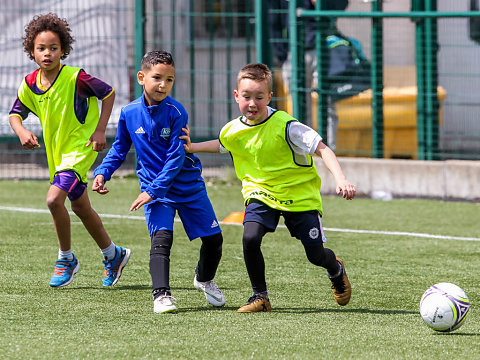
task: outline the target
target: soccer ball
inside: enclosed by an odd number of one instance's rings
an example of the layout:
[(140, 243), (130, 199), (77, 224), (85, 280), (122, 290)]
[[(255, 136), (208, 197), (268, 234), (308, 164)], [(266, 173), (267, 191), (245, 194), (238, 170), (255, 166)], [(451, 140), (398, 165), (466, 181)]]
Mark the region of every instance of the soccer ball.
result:
[(458, 329), (464, 322), (468, 313), (470, 306), (468, 298), (464, 291), (456, 285), (451, 283), (438, 283), (427, 289), (420, 300), (420, 314), (425, 323), (433, 330), (443, 332), (448, 332)]

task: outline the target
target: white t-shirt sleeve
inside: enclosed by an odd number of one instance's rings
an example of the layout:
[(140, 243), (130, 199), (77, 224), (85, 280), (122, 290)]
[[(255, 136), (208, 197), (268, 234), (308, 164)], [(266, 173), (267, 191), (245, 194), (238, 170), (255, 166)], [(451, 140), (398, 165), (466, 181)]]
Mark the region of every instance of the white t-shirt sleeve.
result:
[(221, 143), (220, 142), (219, 147), (219, 152), (223, 154), (228, 153), (230, 152), (224, 147), (223, 147)]
[(289, 142), (296, 153), (301, 154), (306, 154), (313, 155), (316, 149), (322, 138), (315, 130), (306, 125), (302, 123), (297, 121), (292, 121), (289, 125), (287, 134)]

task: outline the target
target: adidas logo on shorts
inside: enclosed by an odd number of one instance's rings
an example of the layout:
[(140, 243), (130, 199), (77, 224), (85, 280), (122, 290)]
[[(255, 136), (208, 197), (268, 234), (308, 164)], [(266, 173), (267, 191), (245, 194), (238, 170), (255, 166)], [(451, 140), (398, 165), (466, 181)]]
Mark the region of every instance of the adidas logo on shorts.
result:
[(219, 226), (218, 222), (215, 220), (212, 222), (211, 228), (214, 228)]

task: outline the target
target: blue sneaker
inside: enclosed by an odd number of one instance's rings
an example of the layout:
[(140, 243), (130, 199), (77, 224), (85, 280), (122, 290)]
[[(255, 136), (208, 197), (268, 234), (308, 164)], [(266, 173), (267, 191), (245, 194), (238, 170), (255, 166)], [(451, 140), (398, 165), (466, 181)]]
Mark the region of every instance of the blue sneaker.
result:
[(73, 256), (73, 260), (61, 259), (56, 261), (54, 273), (49, 283), (50, 287), (62, 287), (70, 284), (73, 280), (74, 275), (78, 272), (79, 268), (79, 263), (75, 256)]
[(105, 259), (106, 260), (102, 262), (105, 264), (105, 276), (103, 280), (103, 286), (107, 287), (109, 286), (113, 286), (116, 284), (120, 277), (123, 269), (126, 265), (129, 260), (130, 255), (132, 250), (117, 246), (116, 245), (115, 256), (113, 259), (109, 260)]

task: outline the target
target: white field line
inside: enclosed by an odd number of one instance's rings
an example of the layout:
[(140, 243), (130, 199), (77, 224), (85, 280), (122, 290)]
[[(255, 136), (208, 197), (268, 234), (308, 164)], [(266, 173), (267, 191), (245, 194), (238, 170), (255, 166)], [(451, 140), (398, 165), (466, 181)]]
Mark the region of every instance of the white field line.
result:
[[(435, 239), (466, 241), (475, 241), (480, 242), (480, 238), (472, 237), (463, 237), (439, 235), (424, 233), (403, 232), (397, 231), (360, 230), (333, 228), (324, 227), (325, 231), (349, 233), (386, 235), (391, 236), (402, 236), (422, 238)], [(0, 211), (10, 211), (30, 213), (45, 213), (50, 214), (49, 210), (45, 209), (24, 208), (0, 206)], [(144, 216), (107, 214), (98, 214), (102, 218), (128, 219), (131, 220), (144, 220)], [(242, 226), (242, 223), (220, 222), (220, 224), (225, 225)], [(285, 228), (285, 225), (280, 225), (277, 227)], [(176, 217), (175, 222), (181, 222)], [(74, 215), (73, 211), (68, 213)]]

